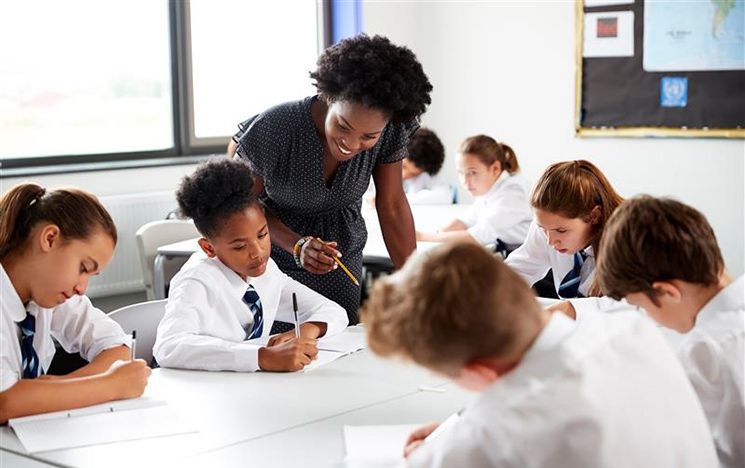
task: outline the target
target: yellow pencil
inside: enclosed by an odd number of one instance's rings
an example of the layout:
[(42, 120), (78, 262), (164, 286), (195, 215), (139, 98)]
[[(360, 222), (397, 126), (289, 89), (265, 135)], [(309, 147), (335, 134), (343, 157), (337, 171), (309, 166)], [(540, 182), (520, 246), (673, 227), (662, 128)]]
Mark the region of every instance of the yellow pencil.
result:
[[(349, 277), (353, 282), (354, 284), (358, 286), (360, 285), (358, 280), (357, 279), (348, 269), (336, 256), (331, 256), (334, 260), (342, 269)], [(319, 238), (316, 238), (318, 241), (325, 244), (326, 243)]]

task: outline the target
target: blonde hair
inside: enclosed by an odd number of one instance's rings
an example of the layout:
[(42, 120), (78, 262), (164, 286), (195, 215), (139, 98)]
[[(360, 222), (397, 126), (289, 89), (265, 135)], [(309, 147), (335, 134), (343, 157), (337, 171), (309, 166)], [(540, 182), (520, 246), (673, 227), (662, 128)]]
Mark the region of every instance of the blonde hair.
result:
[(491, 357), (510, 357), (520, 352), (527, 345), (524, 338), (531, 335), (530, 331), (540, 328), (541, 311), (529, 286), (514, 272), (483, 247), (469, 243), (450, 243), (438, 247), (409, 260), (402, 271), (377, 282), (360, 314), (368, 331), (368, 344), (374, 352), (383, 356), (395, 355), (410, 359), (420, 365), (447, 375), (454, 375), (468, 363), (476, 359)]
[(476, 156), (479, 161), (487, 166), (491, 166), (494, 162), (499, 161), (502, 169), (511, 174), (513, 174), (519, 171), (519, 164), (514, 150), (506, 144), (497, 142), (496, 140), (486, 135), (475, 135), (464, 140), (461, 144), (459, 151), (462, 154), (470, 154)]

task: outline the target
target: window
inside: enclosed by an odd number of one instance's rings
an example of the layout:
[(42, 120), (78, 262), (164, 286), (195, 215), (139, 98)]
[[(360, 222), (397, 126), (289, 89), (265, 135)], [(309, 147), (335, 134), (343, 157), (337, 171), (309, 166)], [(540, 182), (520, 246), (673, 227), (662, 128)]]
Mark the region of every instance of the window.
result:
[(194, 1), (189, 4), (192, 90), (193, 102), (193, 127), (190, 133), (191, 145), (212, 141), (216, 137), (230, 136), (237, 131), (237, 124), (275, 104), (298, 99), (315, 93), (308, 73), (313, 70), (321, 47), (317, 24), (316, 1), (239, 2), (222, 0), (218, 1)]
[(3, 5), (0, 22), (0, 80), (3, 84), (0, 99), (0, 158), (27, 158), (43, 156), (102, 154), (160, 150), (173, 148), (170, 65), (168, 3), (161, 1), (99, 2), (49, 2), (8, 2)]
[[(66, 2), (52, 1), (3, 2), (0, 8), (0, 57), (0, 176), (75, 170), (75, 163), (95, 163), (96, 168), (122, 167), (139, 158), (141, 166), (193, 161), (202, 154), (223, 150), (238, 123), (272, 105), (301, 98), (315, 92), (308, 74), (314, 68), (318, 55), (330, 37), (328, 0), (277, 1), (195, 0), (133, 0), (121, 2), (71, 0)], [(67, 168), (51, 167), (63, 163)]]

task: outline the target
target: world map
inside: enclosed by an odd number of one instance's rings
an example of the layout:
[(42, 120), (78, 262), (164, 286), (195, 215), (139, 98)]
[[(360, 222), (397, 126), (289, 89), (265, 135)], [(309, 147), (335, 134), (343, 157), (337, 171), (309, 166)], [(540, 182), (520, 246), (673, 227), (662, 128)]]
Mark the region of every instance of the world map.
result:
[(698, 0), (681, 2), (677, 1), (657, 1), (645, 1), (644, 10), (643, 66), (645, 71), (696, 71), (719, 70), (745, 70), (745, 11), (744, 0)]

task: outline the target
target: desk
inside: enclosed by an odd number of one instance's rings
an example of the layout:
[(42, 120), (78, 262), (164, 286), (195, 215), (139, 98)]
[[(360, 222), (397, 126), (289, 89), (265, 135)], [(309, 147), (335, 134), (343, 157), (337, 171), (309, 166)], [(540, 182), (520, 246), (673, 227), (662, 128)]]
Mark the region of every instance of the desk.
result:
[[(199, 433), (62, 450), (34, 454), (33, 458), (52, 463), (78, 467), (126, 466), (131, 467), (158, 466), (327, 466), (344, 461), (343, 424), (388, 424), (421, 423), (442, 419), (470, 402), (475, 396), (420, 368), (380, 359), (365, 350), (342, 358), (306, 374), (208, 372), (155, 369), (146, 390), (146, 396), (167, 400), (173, 409), (200, 427)], [(0, 448), (20, 453), (25, 452), (10, 427), (1, 427), (0, 432)], [(443, 388), (444, 393), (417, 390), (422, 385)]]
[[(196, 238), (158, 247), (154, 262), (153, 287), (155, 299), (165, 299), (165, 288), (166, 280), (164, 273), (164, 264), (167, 259), (178, 257), (187, 257), (200, 249)], [(416, 228), (425, 231), (433, 231), (466, 210), (470, 205), (450, 204), (446, 205), (416, 205), (411, 208)], [(363, 256), (366, 262), (381, 265), (390, 264), (390, 258), (384, 242), (376, 211), (372, 207), (363, 206), (362, 213), (368, 232), (368, 240), (363, 252)], [(417, 249), (427, 249), (438, 244), (430, 242), (417, 242)]]

